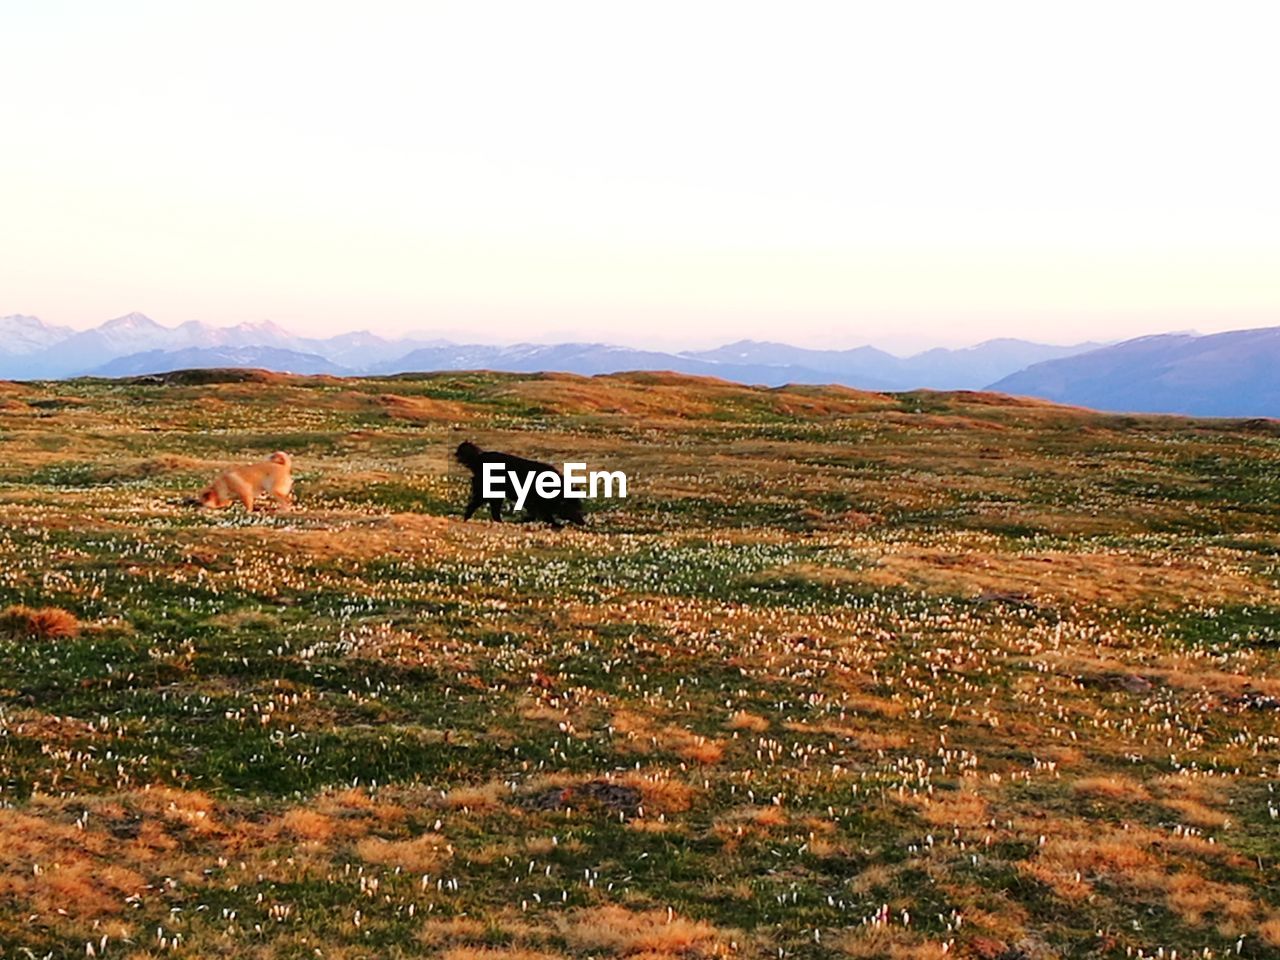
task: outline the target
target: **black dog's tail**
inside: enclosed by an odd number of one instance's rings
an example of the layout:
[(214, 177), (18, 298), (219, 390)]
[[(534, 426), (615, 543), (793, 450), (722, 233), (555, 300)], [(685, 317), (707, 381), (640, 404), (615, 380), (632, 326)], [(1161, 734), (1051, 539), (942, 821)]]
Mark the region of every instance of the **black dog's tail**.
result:
[(476, 444), (466, 441), (459, 444), (455, 451), (455, 459), (461, 464), (469, 468), (474, 472), (480, 470), (482, 451)]

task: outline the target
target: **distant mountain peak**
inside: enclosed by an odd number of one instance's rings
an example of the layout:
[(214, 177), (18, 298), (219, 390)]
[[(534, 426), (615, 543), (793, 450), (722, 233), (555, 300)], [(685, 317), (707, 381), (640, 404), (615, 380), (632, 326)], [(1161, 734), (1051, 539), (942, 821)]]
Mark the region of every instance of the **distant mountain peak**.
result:
[(48, 349), (74, 335), (72, 328), (45, 323), (36, 316), (18, 314), (0, 317), (0, 356), (26, 357)]
[(276, 336), (287, 337), (294, 335), (269, 318), (255, 321), (246, 321), (237, 325), (236, 329), (248, 332), (260, 332), (269, 333)]
[(362, 329), (336, 335), (332, 340), (340, 341), (345, 343), (362, 344), (384, 344), (392, 342), (385, 338), (366, 329)]
[(160, 325), (144, 314), (135, 311), (109, 320), (102, 324), (99, 329), (115, 331), (159, 328), (163, 329)]
[(998, 337), (985, 340), (966, 348), (960, 349), (975, 349), (987, 347), (1014, 345), (1026, 345), (1033, 344), (1035, 341), (1029, 341), (1022, 338), (1012, 337)]

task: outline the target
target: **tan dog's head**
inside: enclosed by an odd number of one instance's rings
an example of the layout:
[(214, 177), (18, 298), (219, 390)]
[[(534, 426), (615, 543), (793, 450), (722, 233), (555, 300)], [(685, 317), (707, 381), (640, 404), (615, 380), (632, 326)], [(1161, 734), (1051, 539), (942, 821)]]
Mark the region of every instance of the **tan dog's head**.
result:
[(291, 468), (291, 455), (282, 451), (275, 451), (267, 459), (272, 462)]
[(201, 508), (211, 508), (215, 509), (226, 505), (219, 495), (216, 486), (212, 485), (200, 493), (197, 499), (198, 503)]

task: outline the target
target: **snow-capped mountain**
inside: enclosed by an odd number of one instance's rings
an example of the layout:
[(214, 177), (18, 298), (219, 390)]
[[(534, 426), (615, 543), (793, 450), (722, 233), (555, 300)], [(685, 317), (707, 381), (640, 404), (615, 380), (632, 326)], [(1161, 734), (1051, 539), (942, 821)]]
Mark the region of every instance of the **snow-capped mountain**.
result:
[(164, 327), (142, 314), (134, 312), (109, 320), (95, 328), (75, 333), (47, 348), (28, 355), (21, 366), (23, 372), (18, 375), (30, 378), (59, 378), (82, 372), (117, 357), (150, 349), (167, 348), (177, 344), (177, 332), (175, 328)]
[(190, 349), (268, 347), (305, 353), (307, 341), (292, 334), (270, 321), (244, 323), (230, 327), (218, 327), (198, 321), (189, 321), (174, 327), (163, 326), (140, 312), (132, 312), (82, 332), (67, 331), (68, 335), (41, 350), (31, 351), (20, 364), (10, 362), (3, 371), (6, 376), (32, 378), (59, 378), (88, 373), (116, 359), (137, 354), (156, 354)]
[(369, 370), (376, 365), (394, 360), (416, 349), (428, 346), (430, 342), (417, 339), (403, 339), (389, 340), (367, 331), (356, 331), (322, 339), (306, 339), (299, 341), (298, 348), (322, 356), (335, 363), (351, 369)]
[(183, 348), (268, 346), (283, 349), (296, 349), (304, 340), (271, 321), (246, 322), (230, 327), (218, 327), (198, 321), (188, 321), (175, 328), (174, 343)]
[(47, 348), (73, 335), (75, 331), (68, 327), (47, 324), (33, 316), (16, 314), (0, 318), (0, 357), (15, 357), (26, 356)]
[(9, 349), (0, 348), (0, 376), (22, 379), (61, 378), (86, 374), (110, 376), (181, 369), (184, 365), (287, 365), (296, 372), (338, 372), (388, 374), (410, 371), (483, 368), (519, 372), (548, 370), (590, 374), (642, 369), (660, 369), (763, 384), (836, 382), (873, 390), (975, 387), (1017, 371), (1034, 362), (1071, 355), (1094, 346), (1056, 347), (1022, 341), (993, 341), (962, 350), (934, 350), (903, 359), (869, 346), (846, 350), (812, 350), (779, 343), (741, 341), (711, 350), (679, 353), (640, 350), (601, 343), (521, 344), (506, 346), (459, 344), (423, 337), (391, 339), (363, 330), (327, 337), (299, 336), (267, 319), (222, 328), (195, 319), (170, 328), (134, 311), (83, 331), (47, 325), (33, 317), (17, 316), (0, 320), (0, 337), (8, 337)]
[(45, 324), (37, 318), (17, 315), (0, 319), (0, 377), (20, 379), (64, 378), (98, 371), (116, 359), (145, 354), (151, 362), (160, 356), (190, 350), (243, 350), (247, 348), (268, 348), (324, 358), (334, 370), (365, 371), (377, 365), (389, 363), (419, 348), (444, 344), (423, 339), (388, 339), (367, 331), (356, 331), (325, 338), (299, 336), (268, 320), (242, 323), (234, 326), (218, 326), (195, 320), (171, 327), (158, 323), (140, 312), (132, 312), (83, 331)]

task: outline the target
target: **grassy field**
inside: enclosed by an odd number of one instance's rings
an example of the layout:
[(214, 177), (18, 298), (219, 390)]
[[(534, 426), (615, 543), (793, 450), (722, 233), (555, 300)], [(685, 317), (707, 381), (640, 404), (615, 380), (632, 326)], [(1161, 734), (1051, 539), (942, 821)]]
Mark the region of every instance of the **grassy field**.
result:
[[(449, 959), (776, 957), (1278, 957), (1280, 945), (1280, 423), (1103, 415), (979, 394), (872, 395), (838, 388), (755, 389), (656, 374), (595, 378), (447, 374), (376, 381), (258, 377), (242, 382), (0, 384), (0, 789), (0, 957), (443, 957)], [(631, 497), (592, 505), (588, 530), (459, 520), (467, 483), (448, 455), (458, 441), (628, 473)], [(294, 454), (299, 508), (290, 513), (198, 512), (184, 502), (222, 466), (280, 449)]]

